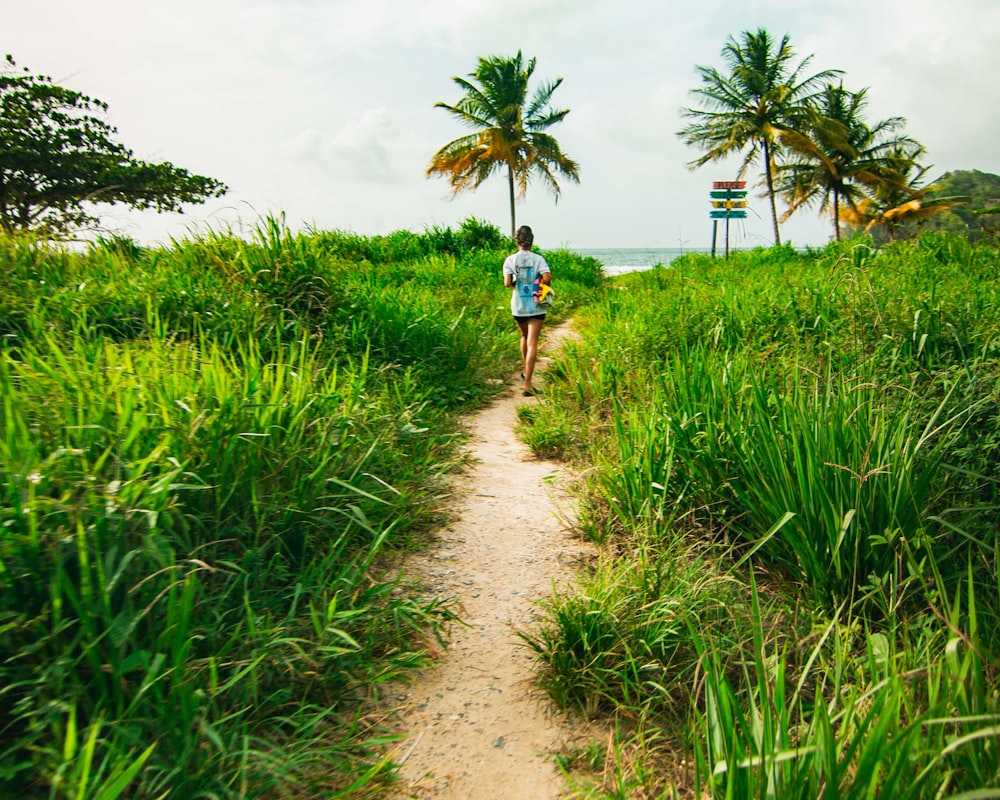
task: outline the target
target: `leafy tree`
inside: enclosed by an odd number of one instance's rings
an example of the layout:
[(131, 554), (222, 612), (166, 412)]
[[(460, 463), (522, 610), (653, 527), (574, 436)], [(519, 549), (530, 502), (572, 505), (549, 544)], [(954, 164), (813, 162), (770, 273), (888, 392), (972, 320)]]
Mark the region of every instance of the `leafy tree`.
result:
[(897, 133), (906, 122), (902, 117), (892, 117), (869, 126), (864, 119), (867, 89), (852, 93), (840, 85), (828, 84), (815, 100), (815, 110), (799, 130), (786, 130), (780, 134), (789, 159), (778, 168), (781, 186), (788, 206), (782, 221), (801, 207), (820, 201), (820, 212), (828, 211), (832, 216), (836, 240), (841, 238), (841, 205), (854, 209), (864, 197), (882, 195), (883, 206), (893, 203), (900, 205), (913, 199), (913, 192), (906, 177), (923, 151), (921, 145), (911, 138)]
[(548, 129), (565, 118), (570, 111), (550, 108), (552, 95), (561, 83), (562, 78), (540, 85), (529, 98), (529, 82), (536, 66), (536, 58), (525, 63), (519, 50), (516, 56), (480, 58), (476, 70), (467, 78), (453, 77), (454, 82), (466, 93), (454, 106), (440, 101), (434, 107), (446, 109), (474, 132), (449, 142), (432, 157), (426, 176), (443, 175), (449, 179), (453, 195), (463, 191), (476, 189), (495, 172), (506, 172), (509, 194), (512, 237), (515, 229), (515, 184), (518, 190), (517, 199), (525, 196), (529, 179), (533, 176), (540, 177), (558, 199), (561, 190), (556, 176), (579, 183), (579, 165), (564, 153)]
[(763, 161), (763, 171), (771, 212), (775, 244), (780, 245), (779, 222), (775, 204), (774, 174), (776, 149), (780, 147), (779, 137), (782, 132), (801, 130), (809, 116), (809, 105), (816, 91), (833, 76), (840, 74), (840, 70), (827, 70), (805, 78), (800, 77), (812, 57), (807, 57), (792, 67), (795, 54), (787, 34), (777, 44), (766, 30), (744, 31), (739, 41), (731, 36), (721, 52), (729, 72), (724, 73), (711, 66), (697, 66), (703, 85), (691, 92), (703, 101), (704, 108), (683, 108), (682, 114), (694, 121), (677, 133), (689, 145), (700, 147), (706, 152), (690, 164), (696, 168), (747, 149), (739, 174), (743, 175), (760, 157)]
[(123, 204), (135, 209), (178, 212), (185, 203), (199, 203), (224, 194), (228, 187), (213, 179), (192, 174), (167, 162), (149, 163), (135, 159), (131, 151), (113, 139), (118, 131), (99, 116), (108, 110), (107, 103), (54, 84), (50, 77), (17, 70), (13, 58), (6, 55), (6, 69), (0, 72), (0, 225), (4, 230), (35, 229), (58, 235), (98, 223), (91, 207), (95, 204)]

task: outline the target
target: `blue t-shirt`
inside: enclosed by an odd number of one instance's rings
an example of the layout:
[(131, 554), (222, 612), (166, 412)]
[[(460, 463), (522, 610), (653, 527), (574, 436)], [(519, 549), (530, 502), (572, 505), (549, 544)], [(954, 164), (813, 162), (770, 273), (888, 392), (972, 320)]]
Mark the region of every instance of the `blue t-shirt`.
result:
[(542, 256), (530, 251), (519, 251), (506, 258), (503, 268), (503, 275), (513, 275), (515, 279), (511, 300), (511, 310), (513, 315), (518, 317), (535, 316), (545, 313), (545, 309), (539, 306), (533, 295), (536, 290), (535, 283), (536, 278), (542, 274), (552, 272)]

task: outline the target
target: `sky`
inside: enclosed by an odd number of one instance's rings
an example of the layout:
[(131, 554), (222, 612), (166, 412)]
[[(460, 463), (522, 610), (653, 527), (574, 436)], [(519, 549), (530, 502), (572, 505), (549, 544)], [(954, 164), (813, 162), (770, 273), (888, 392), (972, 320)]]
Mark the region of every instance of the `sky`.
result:
[[(322, 229), (369, 235), (457, 226), (471, 216), (509, 230), (507, 181), (498, 173), (474, 192), (452, 197), (446, 179), (425, 177), (430, 157), (443, 145), (469, 131), (435, 102), (454, 103), (462, 96), (452, 77), (471, 74), (482, 56), (523, 54), (538, 59), (533, 83), (563, 78), (552, 104), (571, 113), (550, 131), (580, 167), (580, 184), (562, 181), (558, 200), (539, 182), (516, 207), (517, 223), (531, 225), (540, 248), (707, 248), (711, 243), (709, 192), (713, 181), (736, 178), (738, 158), (692, 170), (688, 164), (700, 154), (676, 135), (686, 122), (681, 109), (697, 104), (698, 65), (725, 67), (720, 52), (730, 36), (764, 27), (775, 39), (787, 34), (799, 58), (811, 57), (805, 74), (840, 68), (845, 89), (868, 89), (868, 120), (904, 116), (906, 133), (925, 145), (929, 179), (959, 168), (1000, 173), (1000, 108), (995, 87), (1000, 68), (1000, 0), (841, 0), (835, 3), (780, 0), (144, 0), (0, 0), (0, 44), (20, 65), (109, 103), (107, 118), (138, 159), (165, 162), (227, 183), (229, 193), (174, 215), (111, 210), (103, 219), (106, 229), (152, 245), (214, 229), (251, 237), (266, 216), (282, 218), (291, 230)], [(814, 207), (801, 210), (782, 225), (782, 238), (798, 246), (823, 244), (831, 238), (833, 224)], [(731, 223), (732, 247), (768, 246), (772, 239), (768, 206), (754, 189), (747, 220)]]

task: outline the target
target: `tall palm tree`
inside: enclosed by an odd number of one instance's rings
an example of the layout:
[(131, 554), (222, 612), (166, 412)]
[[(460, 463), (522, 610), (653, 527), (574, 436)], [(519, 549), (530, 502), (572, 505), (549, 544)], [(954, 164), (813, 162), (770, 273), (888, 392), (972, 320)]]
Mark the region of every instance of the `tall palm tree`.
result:
[(775, 244), (780, 245), (779, 222), (775, 204), (774, 173), (776, 148), (780, 146), (779, 136), (782, 131), (799, 129), (808, 113), (808, 105), (816, 91), (840, 70), (827, 70), (805, 78), (800, 77), (812, 57), (807, 57), (792, 67), (795, 54), (787, 34), (776, 44), (766, 30), (744, 31), (739, 41), (731, 36), (721, 52), (729, 72), (724, 74), (714, 67), (697, 66), (703, 85), (691, 92), (701, 98), (705, 107), (683, 109), (682, 113), (695, 121), (677, 133), (687, 144), (704, 148), (704, 155), (690, 163), (694, 168), (748, 149), (739, 172), (740, 177), (761, 157), (772, 219)]
[(454, 106), (439, 101), (434, 107), (445, 109), (475, 131), (444, 145), (432, 158), (426, 176), (443, 175), (449, 178), (453, 194), (478, 188), (494, 172), (506, 171), (509, 193), (512, 237), (515, 230), (515, 185), (518, 198), (524, 198), (530, 177), (539, 176), (558, 199), (561, 190), (556, 175), (579, 183), (579, 165), (562, 152), (558, 143), (547, 131), (553, 125), (563, 120), (570, 111), (549, 108), (552, 96), (563, 78), (540, 85), (529, 98), (529, 81), (535, 69), (536, 58), (525, 63), (519, 50), (516, 56), (480, 58), (476, 70), (467, 78), (453, 77), (454, 82), (466, 92)]
[(789, 207), (781, 219), (786, 218), (803, 206), (819, 201), (821, 213), (828, 210), (832, 217), (837, 241), (841, 236), (841, 206), (856, 209), (859, 200), (878, 191), (894, 196), (906, 191), (907, 175), (924, 149), (912, 138), (898, 133), (906, 121), (900, 117), (892, 117), (870, 126), (864, 120), (867, 89), (852, 93), (840, 85), (828, 84), (819, 96), (809, 123), (800, 130), (783, 132), (780, 138), (791, 158), (780, 166), (781, 188)]

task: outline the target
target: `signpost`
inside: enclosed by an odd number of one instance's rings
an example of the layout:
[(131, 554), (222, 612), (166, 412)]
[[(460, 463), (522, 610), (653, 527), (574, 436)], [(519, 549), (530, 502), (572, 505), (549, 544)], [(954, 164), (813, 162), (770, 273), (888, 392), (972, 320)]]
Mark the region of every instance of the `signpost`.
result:
[(712, 256), (715, 257), (716, 247), (717, 225), (719, 219), (724, 219), (726, 223), (726, 236), (725, 251), (727, 260), (729, 253), (729, 219), (745, 219), (747, 215), (745, 198), (747, 193), (745, 181), (715, 181), (710, 192), (710, 200), (712, 207), (710, 217), (713, 221), (712, 246)]

